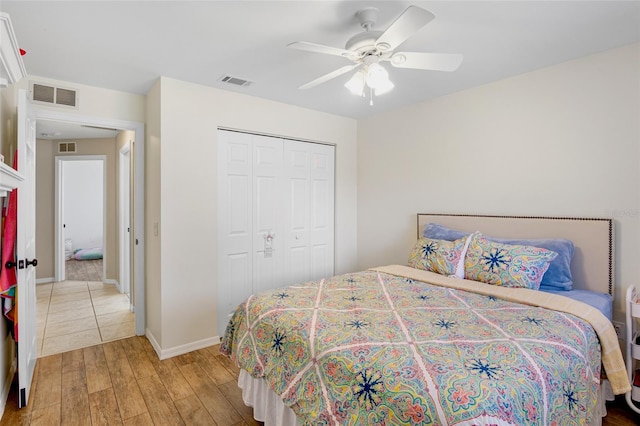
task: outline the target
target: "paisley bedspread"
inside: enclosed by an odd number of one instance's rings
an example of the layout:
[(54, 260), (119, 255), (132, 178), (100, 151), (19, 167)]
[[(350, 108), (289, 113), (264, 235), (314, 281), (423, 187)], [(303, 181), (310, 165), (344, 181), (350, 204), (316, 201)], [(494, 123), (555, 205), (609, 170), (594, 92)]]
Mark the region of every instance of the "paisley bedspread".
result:
[(263, 378), (295, 413), (302, 424), (388, 425), (405, 424), (462, 425), (586, 424), (592, 419), (596, 404), (601, 362), (598, 338), (588, 323), (572, 315), (506, 301), (497, 298), (449, 288), (375, 271), (365, 271), (265, 292), (252, 296), (238, 308), (230, 321), (220, 349), (254, 377)]

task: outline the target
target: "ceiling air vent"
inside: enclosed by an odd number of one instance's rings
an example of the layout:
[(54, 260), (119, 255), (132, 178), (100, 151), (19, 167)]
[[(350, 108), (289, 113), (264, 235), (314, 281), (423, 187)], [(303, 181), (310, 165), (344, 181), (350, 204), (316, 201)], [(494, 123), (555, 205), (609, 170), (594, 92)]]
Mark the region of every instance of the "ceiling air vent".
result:
[(76, 151), (76, 142), (60, 142), (58, 145), (58, 153), (75, 153)]
[(31, 83), (31, 88), (30, 93), (33, 101), (74, 108), (77, 108), (77, 91), (72, 89), (58, 87), (37, 83)]
[(246, 87), (252, 84), (252, 82), (250, 81), (235, 77), (234, 77), (227, 75), (223, 75), (218, 81), (229, 84), (241, 87)]

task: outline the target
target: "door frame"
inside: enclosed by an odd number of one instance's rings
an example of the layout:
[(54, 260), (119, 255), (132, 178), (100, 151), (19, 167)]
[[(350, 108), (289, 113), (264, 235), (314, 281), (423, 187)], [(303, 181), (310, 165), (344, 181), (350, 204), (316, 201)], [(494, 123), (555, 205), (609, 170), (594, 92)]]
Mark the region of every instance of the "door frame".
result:
[(106, 278), (107, 253), (106, 246), (106, 238), (107, 232), (106, 221), (107, 209), (106, 205), (107, 199), (107, 172), (106, 155), (67, 155), (63, 156), (55, 155), (55, 208), (54, 217), (55, 225), (54, 229), (55, 259), (55, 276), (54, 280), (57, 282), (65, 280), (65, 257), (64, 204), (65, 193), (64, 188), (65, 179), (64, 174), (64, 163), (68, 162), (83, 161), (100, 161), (102, 164), (102, 188), (103, 194), (102, 227), (103, 265), (102, 280)]
[(119, 166), (118, 187), (118, 196), (119, 200), (118, 209), (119, 260), (119, 277), (118, 284), (122, 293), (130, 293), (130, 233), (125, 224), (130, 224), (130, 185), (131, 181), (130, 164), (130, 141), (127, 141), (122, 147), (119, 152), (118, 161)]
[(145, 220), (144, 197), (144, 175), (145, 171), (144, 152), (144, 123), (140, 122), (84, 115), (70, 112), (49, 110), (42, 107), (33, 106), (36, 121), (40, 119), (75, 123), (121, 130), (132, 130), (135, 135), (133, 146), (134, 163), (133, 184), (134, 196), (133, 200), (134, 220), (133, 224), (134, 232), (134, 251), (130, 254), (133, 258), (133, 279), (132, 286), (135, 292), (134, 296), (135, 306), (134, 312), (135, 316), (135, 327), (137, 335), (144, 335), (146, 330), (145, 319)]

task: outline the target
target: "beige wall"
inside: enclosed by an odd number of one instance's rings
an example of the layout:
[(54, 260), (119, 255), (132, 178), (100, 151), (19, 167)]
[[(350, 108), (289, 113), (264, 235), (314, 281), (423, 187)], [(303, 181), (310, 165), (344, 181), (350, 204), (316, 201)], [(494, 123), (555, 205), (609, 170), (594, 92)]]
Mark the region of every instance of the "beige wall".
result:
[[(147, 266), (161, 271), (153, 273), (160, 279), (161, 326), (149, 323), (161, 331), (161, 336), (153, 336), (160, 341), (163, 349), (170, 349), (217, 337), (216, 301), (217, 287), (216, 218), (217, 204), (216, 137), (219, 126), (304, 139), (336, 143), (336, 273), (353, 271), (356, 267), (356, 199), (357, 195), (356, 120), (313, 111), (289, 105), (162, 77), (160, 87), (161, 99), (156, 100), (160, 105), (162, 139), (148, 137), (147, 156), (153, 155), (155, 161), (159, 163), (160, 198), (147, 186), (147, 206), (156, 202), (160, 210), (159, 215), (152, 206), (147, 212), (147, 238), (153, 241), (153, 221), (159, 221), (160, 236), (160, 262)], [(149, 154), (156, 149), (153, 143), (159, 143), (159, 153)], [(148, 291), (157, 291), (157, 286), (149, 284)], [(148, 169), (158, 167), (147, 162)]]
[(161, 234), (159, 229), (158, 235), (154, 235), (154, 223), (160, 223), (161, 185), (160, 159), (161, 123), (161, 80), (159, 79), (147, 94), (146, 119), (145, 166), (145, 311), (145, 322), (148, 333), (154, 336), (159, 346), (163, 345), (161, 316), (162, 312), (161, 285)]
[(358, 268), (393, 263), (405, 263), (416, 235), (416, 212), (536, 215), (592, 217), (610, 217), (615, 218), (616, 281), (614, 309), (617, 319), (623, 319), (625, 288), (640, 281), (640, 273), (636, 266), (639, 255), (640, 211), (639, 199), (640, 89), (640, 45), (636, 44), (568, 62), (359, 121), (358, 126)]
[[(36, 147), (36, 253), (39, 263), (37, 270), (37, 279), (54, 278), (55, 246), (54, 236), (55, 218), (55, 156), (65, 156), (57, 153), (57, 141), (38, 139)], [(106, 155), (106, 222), (105, 245), (104, 249), (106, 268), (105, 280), (116, 280), (117, 274), (116, 216), (117, 218), (116, 201), (117, 178), (115, 173), (117, 160), (116, 151), (116, 141), (113, 137), (103, 139), (77, 139), (77, 153), (68, 155)]]
[(69, 82), (29, 75), (28, 77), (24, 78), (17, 84), (17, 88), (28, 90), (30, 82), (36, 82), (44, 84), (69, 88), (77, 90), (78, 98), (78, 109), (62, 108), (59, 106), (50, 106), (40, 103), (34, 105), (38, 108), (70, 114), (121, 120), (141, 122), (145, 122), (145, 96)]

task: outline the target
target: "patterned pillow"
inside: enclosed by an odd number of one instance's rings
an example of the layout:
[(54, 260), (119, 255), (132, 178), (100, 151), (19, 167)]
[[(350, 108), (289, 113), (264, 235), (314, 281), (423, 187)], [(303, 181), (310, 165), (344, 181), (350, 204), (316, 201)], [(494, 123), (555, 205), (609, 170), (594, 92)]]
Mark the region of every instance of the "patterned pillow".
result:
[(459, 264), (464, 255), (465, 243), (469, 238), (465, 237), (454, 241), (449, 241), (426, 238), (420, 238), (417, 242), (412, 251), (409, 258), (409, 266), (416, 268), (430, 271), (449, 276), (455, 274)]
[(533, 289), (538, 291), (543, 275), (547, 270), (551, 261), (556, 258), (557, 253), (546, 249), (531, 246), (503, 244), (487, 240), (479, 231), (473, 236), (467, 251), (465, 261), (465, 278), (490, 284), (508, 287)]

